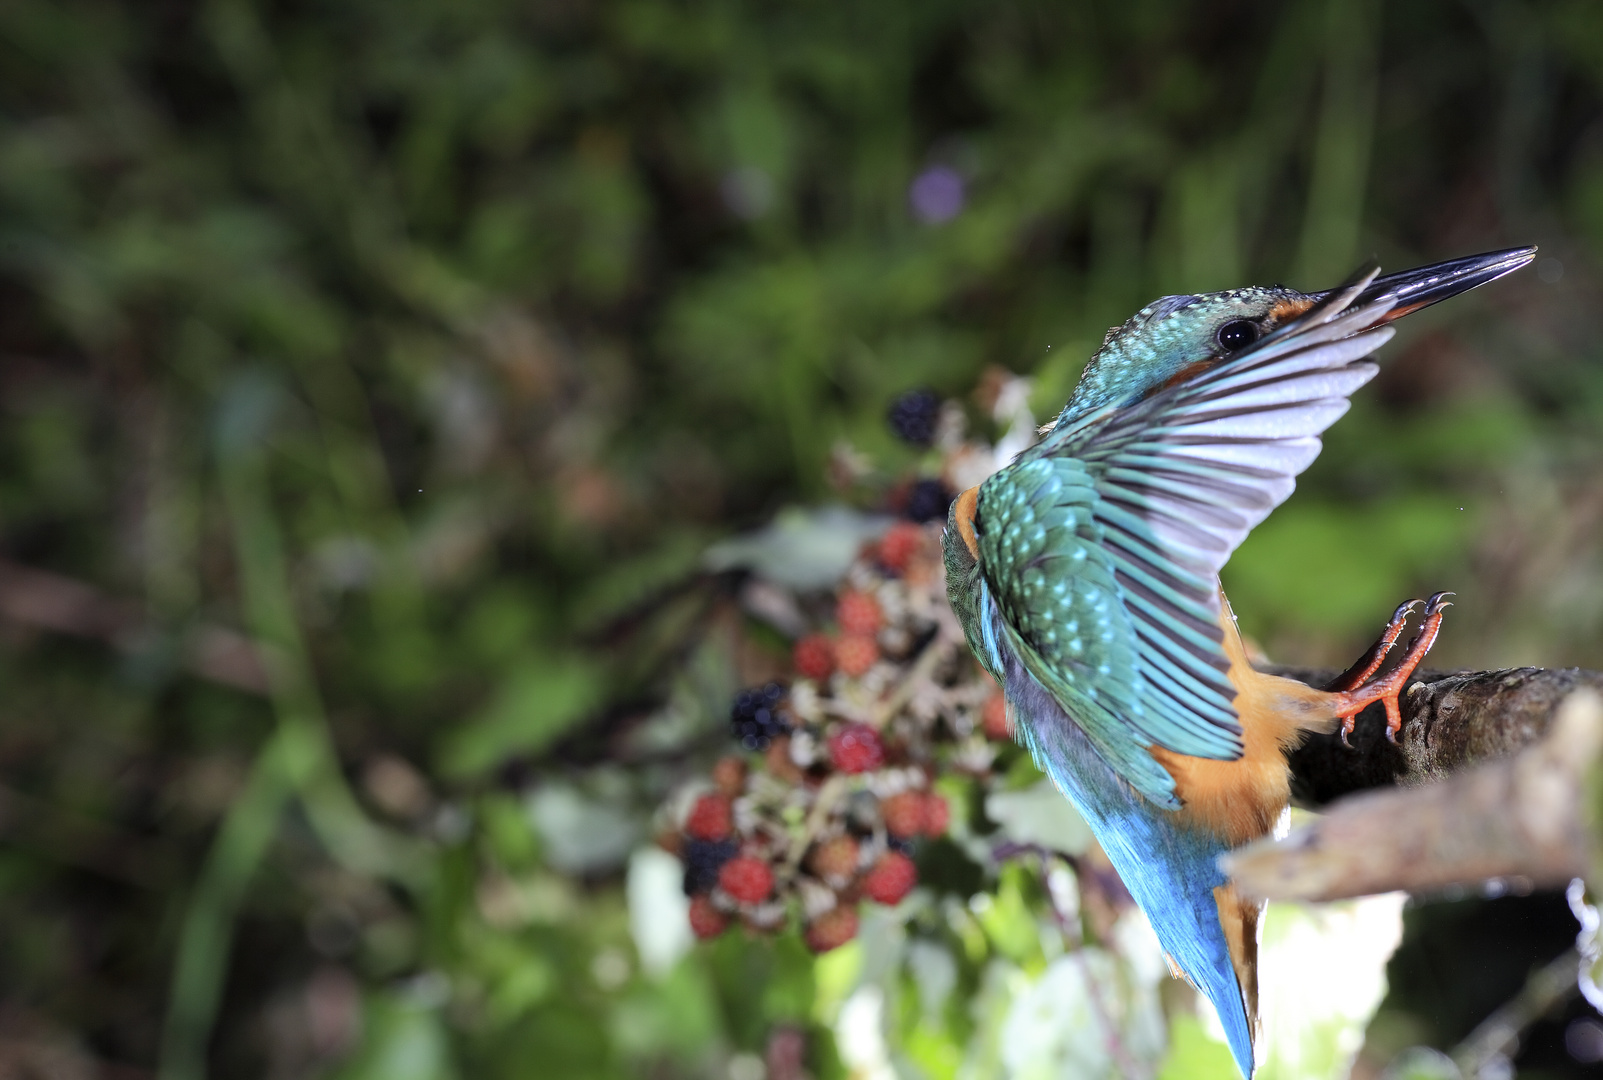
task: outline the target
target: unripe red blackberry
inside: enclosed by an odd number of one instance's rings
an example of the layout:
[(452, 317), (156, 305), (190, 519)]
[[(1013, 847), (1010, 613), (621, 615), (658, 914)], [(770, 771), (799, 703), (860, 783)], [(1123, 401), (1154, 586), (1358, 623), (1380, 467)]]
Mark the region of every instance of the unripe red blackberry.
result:
[(774, 740), (764, 753), (764, 761), (767, 771), (776, 778), (790, 784), (801, 784), (805, 775), (790, 757), (790, 736), (780, 736)]
[(950, 807), (945, 798), (932, 792), (927, 792), (923, 798), (923, 834), (930, 837), (938, 837), (945, 834), (950, 824)]
[(899, 852), (891, 851), (881, 856), (868, 871), (863, 880), (864, 892), (876, 902), (887, 905), (893, 905), (899, 902), (911, 891), (917, 880), (916, 869), (911, 859)]
[(842, 772), (852, 774), (867, 772), (877, 768), (882, 764), (884, 757), (883, 746), (877, 731), (868, 725), (859, 723), (850, 723), (844, 725), (831, 736), (828, 743), (831, 762), (836, 769)]
[(722, 795), (703, 795), (697, 799), (686, 821), (685, 832), (693, 838), (710, 841), (723, 840), (732, 833), (732, 810), (729, 799)]
[(698, 895), (691, 898), (689, 906), (689, 923), (696, 937), (705, 940), (719, 935), (727, 928), (729, 920), (726, 915), (715, 907), (710, 898), (704, 895)]
[(712, 771), (712, 779), (715, 785), (722, 794), (729, 798), (735, 797), (743, 790), (748, 769), (745, 761), (738, 757), (729, 756), (720, 759), (715, 765)]
[(858, 843), (850, 835), (839, 835), (815, 847), (810, 858), (810, 864), (815, 873), (830, 885), (838, 887), (845, 884), (856, 874), (859, 863), (860, 851)]
[(844, 906), (837, 906), (821, 915), (808, 925), (804, 937), (809, 948), (816, 953), (826, 952), (850, 942), (858, 934), (859, 922), (855, 908)]
[(903, 521), (892, 526), (881, 539), (878, 549), (878, 561), (887, 569), (899, 574), (905, 571), (924, 543), (924, 530), (915, 523)]
[(741, 856), (728, 861), (719, 872), (718, 882), (720, 889), (741, 903), (756, 903), (768, 897), (774, 888), (774, 876), (767, 861), (751, 856)]
[(839, 597), (836, 608), (836, 618), (842, 634), (846, 636), (872, 636), (880, 629), (884, 622), (883, 612), (877, 600), (868, 593), (849, 591)]
[(881, 801), (880, 808), (887, 830), (891, 835), (901, 838), (909, 838), (919, 835), (925, 831), (926, 813), (924, 793), (917, 791), (903, 791)]
[(848, 635), (842, 637), (836, 644), (835, 649), (836, 659), (839, 669), (849, 677), (858, 677), (864, 674), (878, 661), (880, 654), (877, 642), (872, 636), (862, 635)]
[(793, 667), (799, 675), (815, 681), (827, 679), (834, 671), (836, 663), (834, 644), (826, 635), (814, 634), (802, 638), (794, 644), (792, 657)]

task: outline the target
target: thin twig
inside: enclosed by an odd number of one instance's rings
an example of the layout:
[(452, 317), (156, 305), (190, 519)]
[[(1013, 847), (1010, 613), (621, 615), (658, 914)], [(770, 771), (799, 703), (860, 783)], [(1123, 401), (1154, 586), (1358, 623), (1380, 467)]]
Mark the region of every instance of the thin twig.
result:
[(851, 778), (844, 774), (836, 774), (831, 776), (819, 787), (812, 806), (799, 834), (793, 838), (783, 866), (782, 875), (788, 877), (795, 873), (813, 840), (820, 833), (834, 806), (846, 788)]
[(906, 705), (919, 685), (930, 680), (935, 670), (951, 653), (954, 643), (941, 634), (937, 634), (927, 645), (891, 694), (882, 701), (870, 722), (875, 728), (882, 728)]

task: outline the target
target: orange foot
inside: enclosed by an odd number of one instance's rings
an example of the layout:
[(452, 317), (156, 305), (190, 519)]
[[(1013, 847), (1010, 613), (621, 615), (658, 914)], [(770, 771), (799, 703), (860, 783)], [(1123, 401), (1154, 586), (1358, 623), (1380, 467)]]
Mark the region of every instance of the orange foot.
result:
[(1380, 637), (1352, 666), (1324, 688), (1329, 691), (1336, 692), (1353, 690), (1370, 678), (1380, 667), (1403, 630), (1407, 617), (1424, 602), (1411, 598), (1399, 606), (1384, 628)]
[(1344, 746), (1350, 747), (1349, 737), (1354, 727), (1357, 713), (1377, 700), (1384, 702), (1387, 718), (1386, 738), (1393, 743), (1402, 723), (1399, 698), (1414, 670), (1433, 646), (1452, 592), (1438, 592), (1426, 602), (1424, 616), (1419, 632), (1409, 644), (1401, 663), (1386, 675), (1371, 682), (1365, 683), (1381, 665), (1400, 633), (1407, 616), (1420, 601), (1411, 600), (1398, 607), (1380, 638), (1354, 667), (1339, 677), (1332, 686), (1337, 706), (1335, 715), (1342, 720), (1341, 739)]

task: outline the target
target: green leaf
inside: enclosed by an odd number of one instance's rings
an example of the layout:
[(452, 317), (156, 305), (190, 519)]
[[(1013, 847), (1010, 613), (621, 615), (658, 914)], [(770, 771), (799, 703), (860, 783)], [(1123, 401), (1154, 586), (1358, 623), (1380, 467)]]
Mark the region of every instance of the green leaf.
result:
[(1042, 960), (1042, 947), (1035, 916), (1025, 898), (1022, 889), (1024, 872), (1017, 862), (1004, 866), (994, 899), (984, 893), (985, 900), (976, 911), (976, 916), (996, 950), (1003, 955), (1025, 966)]
[(1240, 1075), (1225, 1043), (1215, 1040), (1206, 1032), (1200, 1019), (1194, 1013), (1175, 1016), (1170, 1025), (1170, 1048), (1157, 1080), (1239, 1080)]
[(613, 563), (597, 577), (575, 605), (583, 630), (600, 625), (648, 601), (696, 572), (705, 546), (704, 536), (692, 531), (676, 531), (664, 537), (640, 555)]
[(707, 568), (716, 572), (740, 568), (749, 569), (768, 580), (797, 589), (815, 589), (834, 586), (857, 555), (863, 543), (884, 533), (891, 519), (877, 515), (868, 515), (836, 505), (817, 509), (788, 508), (777, 514), (772, 523), (761, 530), (721, 541), (707, 550), (704, 561)]
[(604, 669), (586, 658), (574, 656), (557, 663), (536, 661), (513, 672), (489, 705), (460, 730), (447, 737), (440, 754), (440, 766), (447, 776), (460, 778), (484, 772), (511, 757), (538, 754), (574, 727), (603, 700)]
[(686, 962), (675, 965), (661, 982), (644, 982), (637, 984), (612, 1013), (610, 1026), (614, 1044), (627, 1056), (645, 1058), (665, 1053), (690, 1060), (718, 1036), (720, 1027), (714, 987), (701, 966)]
[(1048, 780), (1043, 779), (1030, 788), (1020, 791), (997, 791), (986, 797), (985, 814), (1000, 825), (1000, 832), (1015, 843), (1036, 846), (1073, 855), (1084, 853), (1093, 838), (1090, 829), (1064, 795)]
[(1356, 507), (1294, 499), (1252, 532), (1224, 570), (1225, 588), (1247, 632), (1257, 634), (1266, 625), (1362, 637), (1380, 625), (1396, 605), (1422, 587), (1441, 588), (1441, 573), (1457, 565), (1477, 534), (1478, 515), (1461, 507), (1451, 496), (1438, 492), (1419, 492)]
[(363, 1044), (355, 1055), (334, 1076), (336, 1080), (449, 1080), (456, 1075), (450, 1063), (448, 1038), (437, 1012), (399, 999), (387, 994), (370, 999), (365, 1012)]

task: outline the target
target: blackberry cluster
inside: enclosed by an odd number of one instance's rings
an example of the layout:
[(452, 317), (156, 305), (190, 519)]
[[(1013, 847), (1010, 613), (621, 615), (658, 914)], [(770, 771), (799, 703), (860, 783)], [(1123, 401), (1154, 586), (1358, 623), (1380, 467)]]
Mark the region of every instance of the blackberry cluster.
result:
[(887, 420), (894, 433), (907, 442), (916, 446), (927, 447), (933, 443), (940, 409), (940, 400), (934, 392), (928, 389), (916, 389), (904, 393), (894, 400), (887, 413)]
[(685, 840), (681, 853), (685, 869), (683, 883), (685, 895), (693, 896), (708, 893), (717, 884), (720, 872), (724, 865), (738, 854), (739, 844), (734, 840), (707, 841), (690, 838)]
[(864, 930), (860, 915), (870, 903), (892, 907), (903, 903), (920, 882), (919, 855), (943, 880), (926, 882), (937, 891), (973, 892), (968, 854), (942, 840), (969, 808), (969, 795), (986, 791), (1010, 775), (1008, 711), (991, 678), (976, 663), (936, 645), (945, 590), (936, 522), (943, 523), (959, 479), (994, 450), (982, 441), (962, 438), (962, 412), (924, 389), (903, 394), (889, 410), (888, 423), (902, 439), (930, 448), (906, 474), (851, 473), (876, 480), (886, 510), (900, 518), (877, 539), (862, 545), (826, 596), (799, 596), (804, 619), (792, 644), (789, 670), (774, 669), (778, 681), (744, 688), (729, 704), (731, 733), (738, 745), (712, 767), (709, 781), (681, 788), (659, 818), (659, 844), (683, 859), (689, 929), (702, 941), (734, 931), (767, 936), (798, 927), (809, 950), (820, 954), (847, 944)]
[(907, 518), (920, 523), (936, 520), (945, 520), (952, 496), (943, 482), (938, 479), (922, 479), (913, 484), (909, 492), (904, 513)]
[(731, 707), (731, 726), (734, 737), (748, 750), (766, 749), (774, 738), (789, 732), (791, 727), (777, 709), (785, 693), (784, 688), (772, 681), (764, 686), (743, 690), (737, 694)]

